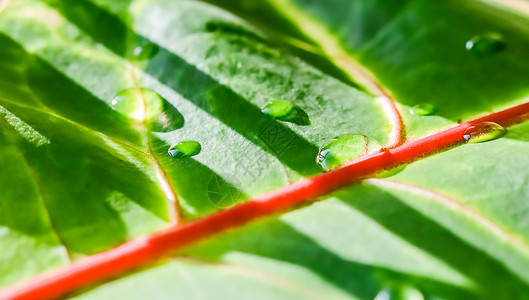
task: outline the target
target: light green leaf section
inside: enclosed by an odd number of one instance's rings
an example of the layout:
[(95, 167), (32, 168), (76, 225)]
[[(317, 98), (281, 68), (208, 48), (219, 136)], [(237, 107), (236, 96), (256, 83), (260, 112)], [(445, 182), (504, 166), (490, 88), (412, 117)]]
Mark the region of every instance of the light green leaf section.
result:
[[(304, 281), (300, 281), (287, 277), (292, 274), (282, 274), (244, 267), (221, 264), (210, 264), (192, 260), (180, 262), (172, 261), (112, 283), (106, 286), (72, 298), (75, 299), (107, 299), (113, 297), (116, 290), (123, 290), (120, 296), (129, 299), (145, 299), (156, 295), (156, 299), (251, 299), (267, 300), (272, 299), (284, 300), (319, 299), (351, 299), (337, 290), (319, 290), (320, 286), (326, 284), (314, 276), (306, 276)], [(315, 287), (306, 287), (307, 280), (320, 285)]]

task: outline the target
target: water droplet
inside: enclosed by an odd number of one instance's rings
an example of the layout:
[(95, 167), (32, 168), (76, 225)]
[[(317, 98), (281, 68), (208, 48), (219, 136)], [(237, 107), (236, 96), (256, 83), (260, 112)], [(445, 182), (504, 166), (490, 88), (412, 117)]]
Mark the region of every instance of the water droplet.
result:
[(135, 60), (147, 60), (153, 58), (159, 51), (159, 46), (156, 44), (151, 42), (147, 42), (137, 47), (136, 47), (133, 52), (133, 56)]
[(435, 106), (431, 105), (433, 104), (424, 103), (423, 104), (419, 104), (414, 106), (410, 109), (410, 113), (416, 115), (423, 116), (427, 116), (435, 114), (436, 110)]
[(374, 300), (389, 300), (391, 296), (390, 291), (387, 289), (383, 289), (375, 296)]
[(473, 53), (478, 54), (489, 54), (497, 52), (501, 50), (505, 47), (505, 43), (503, 37), (498, 33), (493, 32), (490, 32), (472, 37), (466, 44), (466, 49)]
[(170, 147), (168, 151), (169, 155), (175, 158), (185, 158), (189, 157), (194, 156), (200, 153), (201, 149), (201, 144), (195, 141), (184, 141), (176, 144)]
[(153, 118), (162, 111), (163, 104), (162, 103), (162, 97), (152, 90), (144, 88), (131, 88), (120, 91), (114, 98), (111, 103), (113, 109), (134, 120), (139, 121), (145, 121)]
[(374, 300), (424, 300), (423, 294), (417, 289), (411, 286), (402, 286), (397, 288), (387, 288), (383, 289), (375, 296)]
[(158, 132), (168, 132), (182, 127), (184, 123), (184, 118), (178, 110), (165, 99), (153, 90), (145, 88), (131, 88), (120, 91), (111, 102), (111, 107), (115, 110), (126, 116), (130, 119), (137, 123), (143, 123), (147, 125), (150, 130)]
[(483, 122), (474, 125), (468, 128), (464, 133), (463, 138), (469, 143), (478, 143), (490, 141), (503, 137), (507, 131), (505, 128), (498, 124), (491, 122)]
[(379, 143), (375, 140), (366, 136), (358, 134), (344, 134), (331, 139), (320, 148), (316, 161), (325, 170), (329, 170), (339, 166), (346, 162), (359, 156), (370, 152), (381, 147)]
[(311, 125), (310, 120), (308, 114), (302, 109), (298, 106), (288, 101), (277, 100), (271, 102), (264, 106), (262, 110), (263, 113), (282, 121), (289, 122), (299, 125)]

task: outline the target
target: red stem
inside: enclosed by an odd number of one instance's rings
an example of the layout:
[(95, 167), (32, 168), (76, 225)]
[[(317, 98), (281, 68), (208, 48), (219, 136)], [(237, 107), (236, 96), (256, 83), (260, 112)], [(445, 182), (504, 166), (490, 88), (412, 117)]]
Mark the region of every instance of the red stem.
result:
[(390, 135), (390, 139), (389, 143), (388, 148), (393, 148), (398, 146), (405, 142), (406, 136), (405, 138), (404, 126), (399, 112), (397, 108), (394, 100), (386, 93), (381, 89), (379, 90), (384, 94), (380, 98), (381, 104), (387, 116), (390, 121), (392, 128)]
[(463, 133), (470, 127), (481, 122), (494, 122), (506, 127), (527, 120), (529, 116), (529, 103), (525, 103), (451, 128), (424, 138), (406, 143), (392, 149), (386, 149), (360, 157), (342, 167), (320, 175), (300, 181), (241, 204), (180, 226), (171, 227), (148, 236), (131, 241), (111, 250), (87, 257), (71, 264), (53, 271), (39, 275), (27, 281), (16, 284), (0, 292), (0, 299), (37, 299), (58, 297), (74, 290), (100, 281), (144, 265), (172, 252), (180, 248), (231, 228), (243, 225), (255, 219), (280, 213), (295, 205), (326, 194), (380, 171), (405, 163), (409, 163), (424, 157), (460, 144), (464, 143)]

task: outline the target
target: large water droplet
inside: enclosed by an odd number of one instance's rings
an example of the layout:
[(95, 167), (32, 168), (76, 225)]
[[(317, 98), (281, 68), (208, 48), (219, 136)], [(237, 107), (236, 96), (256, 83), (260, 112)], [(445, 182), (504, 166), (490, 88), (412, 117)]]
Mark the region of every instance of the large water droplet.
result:
[(120, 91), (114, 98), (111, 103), (112, 108), (117, 111), (126, 116), (135, 122), (146, 124), (150, 130), (158, 132), (168, 132), (182, 127), (184, 123), (184, 119), (181, 113), (165, 99), (153, 90), (145, 88), (131, 88)]
[(316, 161), (325, 170), (329, 170), (339, 166), (346, 162), (359, 156), (370, 152), (381, 147), (381, 145), (375, 140), (366, 136), (358, 134), (344, 134), (331, 139), (320, 148)]
[(502, 137), (506, 134), (507, 130), (499, 124), (491, 122), (482, 122), (469, 127), (464, 133), (463, 137), (467, 142), (472, 143), (478, 143), (485, 142), (497, 139)]
[(159, 51), (159, 46), (156, 44), (151, 42), (147, 42), (137, 47), (136, 47), (133, 52), (133, 56), (135, 60), (147, 60), (153, 58)]
[(290, 102), (286, 101), (279, 100), (275, 100), (265, 105), (261, 112), (266, 114), (282, 121), (289, 122), (299, 125), (310, 125), (310, 120), (308, 114), (302, 109), (298, 106)]
[(503, 37), (498, 33), (492, 32), (488, 32), (490, 33), (486, 33), (474, 36), (471, 40), (467, 41), (466, 45), (466, 49), (473, 53), (478, 54), (489, 54), (497, 52), (501, 50), (505, 47), (505, 43)]
[(417, 289), (411, 286), (402, 286), (397, 288), (386, 288), (381, 290), (376, 296), (373, 300), (424, 300), (423, 294)]
[(435, 106), (431, 105), (433, 104), (424, 103), (423, 104), (419, 104), (414, 106), (410, 109), (410, 113), (416, 115), (423, 116), (427, 116), (435, 114), (436, 110)]
[(194, 156), (200, 153), (201, 149), (201, 144), (195, 141), (184, 141), (176, 144), (170, 147), (168, 151), (169, 155), (175, 158), (185, 158), (189, 157)]
[(144, 88), (131, 88), (120, 91), (114, 98), (111, 103), (113, 109), (130, 118), (137, 121), (142, 121), (149, 120), (153, 118), (162, 111), (163, 103), (162, 97), (152, 90)]

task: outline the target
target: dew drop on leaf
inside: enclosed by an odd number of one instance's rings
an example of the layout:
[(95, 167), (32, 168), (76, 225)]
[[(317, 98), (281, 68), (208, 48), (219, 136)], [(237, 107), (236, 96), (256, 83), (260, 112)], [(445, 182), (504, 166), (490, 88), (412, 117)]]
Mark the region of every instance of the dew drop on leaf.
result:
[(436, 113), (436, 108), (432, 104), (424, 103), (423, 104), (419, 104), (414, 106), (410, 109), (410, 113), (415, 115), (422, 116), (427, 116), (432, 115)]
[(411, 286), (402, 286), (397, 288), (384, 288), (375, 296), (374, 300), (423, 300), (425, 299), (422, 293), (417, 289)]
[(501, 50), (505, 47), (505, 43), (503, 37), (499, 34), (494, 32), (486, 33), (472, 37), (466, 44), (466, 49), (471, 52), (477, 54), (489, 54), (497, 52)]
[(159, 50), (159, 46), (156, 44), (151, 42), (148, 42), (136, 47), (133, 52), (133, 56), (135, 60), (147, 60), (152, 58), (157, 54)]
[(499, 124), (491, 122), (481, 122), (470, 127), (464, 132), (463, 138), (469, 143), (478, 143), (490, 141), (503, 137), (506, 134), (507, 130)]
[(137, 123), (142, 123), (148, 126), (150, 130), (158, 132), (168, 132), (182, 127), (184, 123), (184, 119), (181, 113), (165, 99), (153, 90), (146, 88), (131, 88), (120, 91), (111, 102), (111, 107), (115, 110)]
[(176, 144), (175, 144), (169, 148), (168, 153), (171, 156), (175, 158), (185, 158), (189, 157), (194, 156), (200, 153), (201, 149), (201, 144), (195, 141), (184, 141)]
[(308, 114), (302, 109), (298, 106), (290, 102), (286, 101), (279, 100), (275, 100), (265, 105), (262, 111), (265, 114), (275, 118), (282, 121), (289, 122), (299, 125), (311, 125), (310, 120)]
[(344, 134), (331, 139), (322, 146), (320, 148), (317, 156), (316, 161), (324, 170), (329, 170), (339, 166), (348, 161), (382, 147), (376, 140), (360, 134)]
[(150, 89), (142, 88), (130, 88), (121, 91), (114, 97), (111, 103), (113, 109), (130, 118), (137, 121), (145, 121), (153, 118), (162, 111), (163, 105), (162, 97), (157, 93)]

